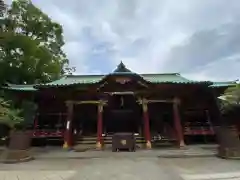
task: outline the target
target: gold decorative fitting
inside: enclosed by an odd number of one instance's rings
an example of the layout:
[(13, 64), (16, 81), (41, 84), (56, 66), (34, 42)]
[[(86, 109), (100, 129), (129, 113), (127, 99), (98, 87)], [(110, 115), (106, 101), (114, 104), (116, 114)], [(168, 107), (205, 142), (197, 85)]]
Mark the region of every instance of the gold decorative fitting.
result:
[(73, 105), (73, 101), (66, 101), (66, 105), (69, 106)]
[(101, 149), (102, 148), (102, 144), (98, 141), (96, 144), (96, 148), (98, 149)]
[(124, 145), (128, 144), (127, 143), (127, 141), (125, 140), (121, 140), (121, 144)]
[(98, 110), (99, 112), (103, 112), (103, 104), (99, 104), (98, 106)]
[(140, 104), (142, 104), (142, 99), (140, 98), (138, 98), (137, 102)]
[(152, 148), (151, 143), (150, 141), (147, 141), (146, 146), (147, 149), (151, 149)]
[(181, 103), (180, 99), (176, 97), (177, 98), (174, 98), (173, 102), (177, 104), (180, 104)]
[(69, 148), (68, 143), (65, 141), (63, 145), (64, 150), (65, 149)]
[(181, 147), (185, 147), (185, 144), (183, 140), (181, 140), (179, 146)]
[(99, 104), (102, 102), (98, 100), (97, 101), (93, 100), (89, 100), (87, 101), (79, 101), (75, 103), (78, 104)]
[(143, 108), (143, 112), (147, 112), (148, 108), (148, 105), (145, 103), (142, 104)]
[(147, 102), (148, 104), (148, 100), (145, 98), (143, 98), (142, 101), (142, 103), (146, 104)]

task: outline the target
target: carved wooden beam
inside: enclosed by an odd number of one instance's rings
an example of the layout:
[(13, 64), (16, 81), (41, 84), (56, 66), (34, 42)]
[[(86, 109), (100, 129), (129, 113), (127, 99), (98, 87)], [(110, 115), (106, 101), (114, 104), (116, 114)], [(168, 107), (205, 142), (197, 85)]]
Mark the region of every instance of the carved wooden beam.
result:
[(156, 103), (161, 102), (168, 103), (172, 103), (175, 101), (173, 100), (153, 100), (142, 98), (144, 99), (138, 99), (138, 103), (141, 104), (146, 103), (144, 104), (148, 103), (146, 104), (151, 103)]
[(150, 103), (156, 103), (160, 102), (171, 103), (174, 101), (172, 100), (147, 100), (149, 104)]
[(94, 101), (96, 100), (89, 100), (87, 101), (74, 101), (74, 104), (99, 104), (106, 105), (107, 103), (107, 101), (99, 100)]
[(132, 91), (127, 91), (125, 92), (111, 92), (108, 94), (113, 95), (132, 95), (136, 94)]

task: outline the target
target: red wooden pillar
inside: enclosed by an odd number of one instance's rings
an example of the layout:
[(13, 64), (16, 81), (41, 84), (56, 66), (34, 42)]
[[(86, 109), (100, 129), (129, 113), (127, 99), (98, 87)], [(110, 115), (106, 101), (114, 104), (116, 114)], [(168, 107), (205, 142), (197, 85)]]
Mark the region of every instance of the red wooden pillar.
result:
[(144, 126), (144, 130), (146, 143), (146, 147), (147, 149), (151, 149), (151, 139), (150, 130), (149, 121), (148, 106), (147, 102), (143, 100), (142, 102), (143, 110)]
[(73, 109), (73, 102), (69, 101), (66, 103), (67, 107), (67, 120), (66, 127), (64, 135), (64, 143), (63, 148), (67, 149), (71, 147), (72, 145), (72, 125)]
[(183, 130), (182, 126), (181, 121), (179, 110), (179, 107), (178, 107), (180, 103), (180, 100), (178, 98), (174, 98), (173, 105), (174, 121), (175, 128), (177, 136), (178, 142), (179, 147), (184, 147), (185, 145), (184, 139)]
[(240, 138), (240, 121), (238, 121), (237, 124), (238, 134)]
[(34, 130), (37, 129), (38, 123), (38, 118), (39, 114), (37, 113), (36, 113), (34, 121)]
[(103, 134), (103, 120), (102, 116), (103, 110), (103, 104), (101, 103), (99, 104), (98, 105), (98, 113), (97, 128), (97, 141), (96, 145), (97, 149), (101, 149), (103, 145), (102, 132)]

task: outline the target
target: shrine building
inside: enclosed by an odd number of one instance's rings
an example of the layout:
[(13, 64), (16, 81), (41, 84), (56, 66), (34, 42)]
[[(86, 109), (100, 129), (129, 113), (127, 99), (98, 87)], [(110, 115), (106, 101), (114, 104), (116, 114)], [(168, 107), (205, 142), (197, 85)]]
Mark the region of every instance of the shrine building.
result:
[(33, 127), (34, 131), (33, 138), (58, 138), (62, 140), (64, 148), (71, 148), (77, 144), (86, 143), (87, 139), (91, 139), (91, 143), (98, 149), (103, 149), (107, 144), (111, 144), (111, 137), (114, 133), (121, 132), (130, 132), (135, 134), (137, 142), (141, 147), (150, 149), (155, 147), (155, 143), (163, 141), (168, 141), (179, 147), (185, 146), (187, 138), (193, 136), (215, 136), (214, 127), (220, 125), (220, 111), (218, 106), (217, 97), (221, 95), (227, 87), (237, 84), (233, 82), (194, 81), (185, 78), (178, 73), (154, 74), (138, 74), (130, 70), (121, 62), (113, 72), (105, 75), (67, 75), (58, 80), (46, 84), (26, 85), (16, 85), (10, 84), (5, 88), (18, 94), (22, 100), (30, 96), (35, 98), (34, 100), (38, 107)]

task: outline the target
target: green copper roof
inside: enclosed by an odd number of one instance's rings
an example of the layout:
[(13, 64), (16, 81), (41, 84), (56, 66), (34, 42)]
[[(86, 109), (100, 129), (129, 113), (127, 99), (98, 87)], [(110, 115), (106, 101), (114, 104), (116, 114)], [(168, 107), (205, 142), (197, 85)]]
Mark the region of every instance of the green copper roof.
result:
[(44, 84), (30, 85), (9, 85), (4, 88), (15, 90), (30, 91), (34, 91), (39, 88), (58, 87), (68, 86), (80, 84), (92, 84), (101, 82), (105, 78), (112, 75), (117, 76), (138, 76), (143, 80), (149, 83), (153, 83), (182, 84), (203, 84), (208, 85), (211, 87), (223, 87), (230, 86), (236, 84), (236, 82), (235, 81), (227, 82), (221, 82), (199, 81), (195, 81), (187, 79), (183, 77), (178, 73), (153, 74), (139, 74), (135, 73), (130, 70), (121, 62), (113, 72), (109, 74), (103, 75), (69, 75), (65, 76), (58, 80), (48, 83)]
[[(91, 84), (100, 82), (105, 76), (106, 75), (68, 75), (58, 80), (48, 83), (44, 84), (32, 85), (19, 85), (9, 84), (3, 88), (5, 89), (23, 91), (36, 91), (38, 87), (60, 87), (79, 84)], [(219, 82), (199, 81), (192, 81), (185, 78), (180, 75), (181, 74), (175, 73), (171, 73), (173, 74), (140, 74), (141, 77), (148, 82), (153, 83), (160, 83), (181, 84), (192, 84), (205, 83), (209, 85), (211, 86), (209, 87), (226, 87), (231, 86), (236, 84), (236, 81), (224, 82)]]
[(39, 84), (35, 86), (36, 88), (43, 87), (57, 87), (73, 85), (78, 84), (91, 84), (100, 82), (100, 81), (109, 76), (138, 76), (143, 80), (149, 83), (172, 83), (177, 84), (175, 83), (182, 84), (212, 84), (211, 82), (203, 81), (195, 81), (189, 80), (183, 77), (179, 74), (177, 73), (157, 74), (138, 74), (128, 69), (123, 63), (124, 62), (120, 62), (120, 63), (113, 72), (105, 75), (69, 75), (62, 78), (56, 81), (51, 82), (46, 84)]
[(192, 83), (197, 83), (200, 81), (192, 81), (187, 79), (183, 77), (178, 73), (169, 73), (171, 74), (167, 73), (169, 74), (143, 74), (141, 75), (145, 80), (150, 82), (153, 83), (181, 83), (185, 84)]
[[(36, 89), (38, 87), (57, 87), (73, 85), (78, 84), (91, 84), (100, 82), (103, 78), (109, 75), (128, 75), (121, 72), (121, 74), (116, 73), (112, 73), (107, 75), (69, 75), (64, 77), (60, 79), (46, 84), (42, 84), (36, 85)], [(150, 83), (164, 83), (183, 84), (195, 84), (204, 83), (211, 84), (211, 82), (205, 81), (195, 81), (189, 80), (181, 76), (180, 74), (176, 73), (170, 73), (168, 74), (139, 74), (140, 77), (144, 80)], [(135, 75), (138, 75), (134, 73), (132, 73)]]
[(50, 87), (55, 86), (65, 86), (77, 84), (90, 84), (99, 82), (104, 76), (105, 75), (68, 75), (66, 76), (61, 78), (61, 79), (48, 83), (44, 84), (39, 84), (35, 86), (37, 87), (46, 86)]
[(35, 91), (38, 90), (34, 88), (34, 85), (22, 85), (10, 84), (6, 84), (8, 85), (2, 88), (10, 90), (23, 91)]
[(141, 75), (133, 72), (127, 68), (126, 67), (123, 63), (124, 62), (120, 62), (120, 63), (113, 72), (105, 75), (68, 75), (58, 80), (49, 83), (43, 84), (39, 84), (33, 87), (39, 88), (42, 87), (59, 87), (72, 85), (79, 84), (90, 84), (97, 83), (109, 76), (138, 76), (144, 80), (150, 83), (159, 83), (163, 82), (178, 83), (189, 83), (190, 81), (184, 78), (177, 74), (143, 74)]
[(209, 87), (224, 87), (233, 86), (237, 84), (237, 81), (228, 81), (224, 82), (213, 82), (213, 84)]

